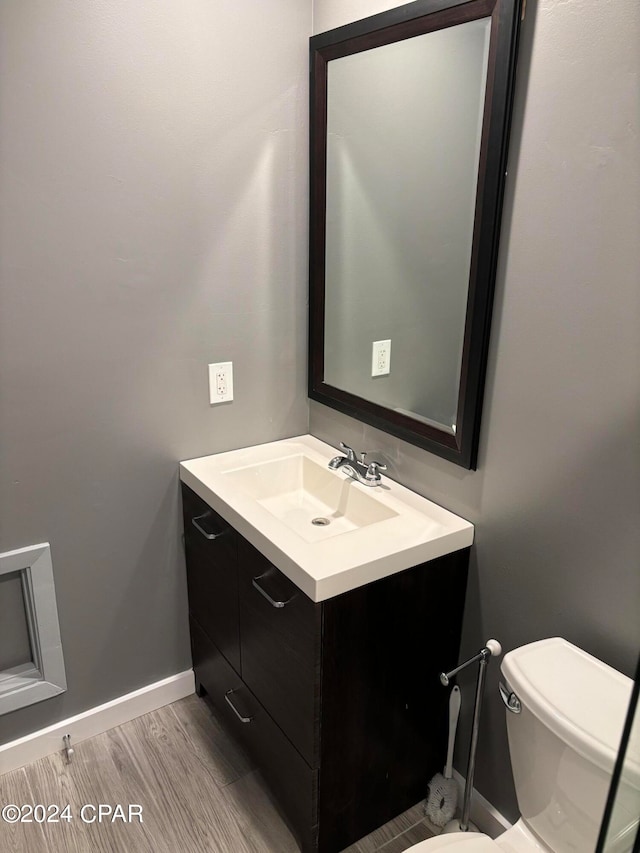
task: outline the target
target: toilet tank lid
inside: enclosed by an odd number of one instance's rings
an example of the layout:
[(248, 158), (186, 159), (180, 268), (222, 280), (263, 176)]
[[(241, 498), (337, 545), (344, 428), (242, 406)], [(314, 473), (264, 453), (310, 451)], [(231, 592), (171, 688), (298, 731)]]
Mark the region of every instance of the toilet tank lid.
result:
[(586, 758), (608, 772), (612, 772), (621, 738), (632, 689), (632, 680), (564, 639), (558, 637), (541, 640), (515, 649), (505, 655), (501, 665), (502, 672), (511, 690), (515, 692), (526, 707), (564, 742)]

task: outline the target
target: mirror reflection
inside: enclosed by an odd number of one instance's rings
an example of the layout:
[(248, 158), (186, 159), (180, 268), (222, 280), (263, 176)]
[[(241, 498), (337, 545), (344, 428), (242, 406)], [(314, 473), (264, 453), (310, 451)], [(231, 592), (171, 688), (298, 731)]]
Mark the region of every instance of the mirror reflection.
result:
[(473, 238), (490, 35), (490, 18), (482, 18), (332, 60), (327, 67), (327, 156), (324, 381), (333, 386), (455, 434)]

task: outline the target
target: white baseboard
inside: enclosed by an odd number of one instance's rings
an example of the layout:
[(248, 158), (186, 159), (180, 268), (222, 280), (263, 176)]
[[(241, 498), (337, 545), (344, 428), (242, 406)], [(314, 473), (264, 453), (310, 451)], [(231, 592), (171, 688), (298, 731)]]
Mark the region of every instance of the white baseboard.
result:
[(64, 749), (63, 735), (70, 734), (72, 746), (87, 738), (92, 737), (187, 696), (193, 693), (195, 688), (193, 670), (187, 670), (144, 687), (16, 740), (0, 746), (0, 775)]
[[(474, 788), (472, 794), (471, 802), (470, 819), (481, 831), (493, 839), (510, 828), (513, 825)], [(459, 793), (458, 802), (461, 808), (464, 796), (465, 780), (459, 772), (454, 769), (453, 776), (458, 785)]]

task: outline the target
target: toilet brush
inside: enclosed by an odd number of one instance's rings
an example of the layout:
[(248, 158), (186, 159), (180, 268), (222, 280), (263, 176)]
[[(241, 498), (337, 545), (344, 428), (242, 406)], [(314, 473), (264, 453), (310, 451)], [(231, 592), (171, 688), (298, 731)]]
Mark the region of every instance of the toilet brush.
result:
[(458, 790), (456, 781), (452, 778), (453, 772), (453, 757), (455, 737), (461, 702), (460, 688), (456, 684), (452, 689), (449, 701), (449, 728), (446, 764), (443, 773), (436, 773), (429, 783), (425, 812), (430, 822), (436, 826), (443, 827), (453, 818), (456, 809)]

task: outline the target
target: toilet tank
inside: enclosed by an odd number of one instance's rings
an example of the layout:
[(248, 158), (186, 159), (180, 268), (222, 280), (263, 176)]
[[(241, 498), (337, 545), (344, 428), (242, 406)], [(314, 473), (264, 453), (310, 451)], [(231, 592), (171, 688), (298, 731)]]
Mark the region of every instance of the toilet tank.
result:
[(551, 638), (528, 644), (506, 654), (501, 665), (504, 683), (520, 700), (522, 709), (519, 714), (507, 711), (507, 728), (513, 776), (521, 816), (526, 825), (553, 853), (588, 853), (595, 848), (632, 689), (632, 680), (561, 638)]

